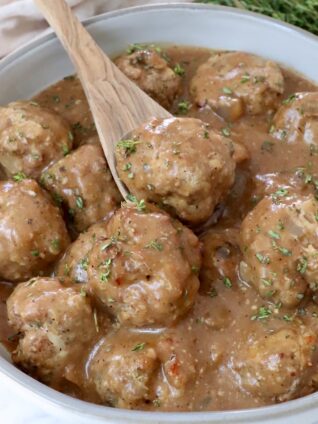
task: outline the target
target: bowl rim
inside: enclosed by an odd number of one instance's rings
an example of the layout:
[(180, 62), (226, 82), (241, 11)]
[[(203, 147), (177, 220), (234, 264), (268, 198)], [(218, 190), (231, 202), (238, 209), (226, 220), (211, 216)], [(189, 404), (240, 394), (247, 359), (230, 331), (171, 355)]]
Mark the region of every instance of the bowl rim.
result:
[[(59, 407), (82, 417), (100, 419), (114, 419), (116, 423), (122, 420), (133, 423), (154, 421), (162, 423), (193, 423), (218, 422), (226, 420), (226, 422), (252, 422), (251, 420), (264, 418), (268, 419), (277, 417), (286, 418), (286, 413), (300, 413), (318, 406), (318, 392), (293, 400), (277, 404), (255, 408), (238, 410), (218, 411), (175, 412), (130, 410), (115, 408), (84, 401), (59, 392), (47, 386), (26, 374), (0, 356), (0, 377), (4, 377), (8, 383), (15, 383), (22, 389), (32, 393), (38, 401), (45, 399), (52, 407)], [(318, 36), (288, 23), (282, 22), (270, 17), (253, 12), (230, 7), (210, 4), (186, 3), (181, 2), (171, 3), (161, 3), (157, 4), (136, 6), (108, 12), (83, 20), (83, 24), (88, 27), (92, 24), (117, 17), (121, 15), (131, 15), (149, 10), (186, 9), (193, 11), (210, 11), (219, 12), (238, 17), (243, 15), (256, 22), (265, 21), (276, 27), (282, 28), (290, 32), (296, 32), (306, 40), (310, 40), (318, 44)], [(57, 37), (52, 30), (26, 43), (5, 57), (0, 60), (0, 72), (16, 60), (20, 59), (32, 50), (45, 43)]]

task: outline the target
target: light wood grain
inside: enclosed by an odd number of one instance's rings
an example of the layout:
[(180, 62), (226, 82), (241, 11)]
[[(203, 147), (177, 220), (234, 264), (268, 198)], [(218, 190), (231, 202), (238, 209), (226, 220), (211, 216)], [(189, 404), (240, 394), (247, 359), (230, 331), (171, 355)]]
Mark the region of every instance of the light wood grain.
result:
[(85, 91), (108, 164), (116, 184), (125, 198), (127, 194), (127, 190), (118, 177), (115, 164), (114, 150), (119, 140), (138, 126), (153, 117), (168, 117), (172, 115), (154, 101), (125, 76), (113, 63), (99, 47), (88, 32), (74, 15), (70, 8), (64, 0), (34, 0), (48, 22), (54, 30), (66, 50), (74, 65)]

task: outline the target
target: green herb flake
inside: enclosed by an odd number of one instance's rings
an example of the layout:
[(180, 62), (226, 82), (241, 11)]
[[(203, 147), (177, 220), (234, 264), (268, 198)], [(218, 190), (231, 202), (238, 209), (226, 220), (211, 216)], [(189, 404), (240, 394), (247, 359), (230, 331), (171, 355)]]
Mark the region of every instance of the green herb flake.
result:
[(74, 139), (73, 133), (70, 131), (68, 133), (68, 138), (70, 142), (71, 140), (71, 143)]
[(76, 199), (76, 205), (78, 209), (83, 209), (84, 207), (84, 201), (82, 197), (81, 196), (77, 196)]
[(122, 169), (124, 170), (122, 171), (128, 171), (132, 168), (132, 164), (129, 162), (125, 164)]
[(177, 64), (176, 64), (173, 70), (174, 70), (175, 74), (180, 76), (184, 76), (185, 72), (185, 70), (179, 63)]
[(274, 143), (268, 140), (266, 140), (262, 143), (261, 147), (261, 151), (270, 153), (272, 152), (274, 147)]
[(132, 139), (126, 139), (118, 142), (116, 148), (117, 146), (117, 149), (123, 149), (126, 156), (130, 156), (131, 154), (135, 153), (137, 149), (137, 145), (141, 143), (140, 142), (136, 140)]
[(100, 281), (103, 283), (108, 282), (111, 276), (111, 271), (112, 259), (109, 258), (105, 260), (100, 267), (101, 269), (102, 267), (103, 271), (100, 275)]
[(81, 259), (80, 263), (79, 263), (81, 268), (85, 271), (87, 271), (89, 263), (88, 257), (83, 257), (85, 258)]
[(280, 247), (279, 245), (278, 249), (281, 254), (285, 256), (290, 256), (292, 255), (292, 251), (287, 248), (283, 247)]
[(126, 198), (127, 198), (127, 200), (133, 203), (136, 207), (139, 212), (145, 212), (146, 210), (146, 204), (144, 199), (141, 199), (139, 202), (138, 200), (134, 195), (130, 194), (128, 194)]
[(270, 262), (270, 261), (269, 257), (265, 256), (264, 255), (260, 253), (256, 253), (255, 255), (259, 262), (263, 264), (269, 264)]
[(13, 176), (13, 180), (16, 182), (20, 182), (28, 177), (22, 172), (19, 172), (14, 175)]
[(192, 266), (191, 267), (191, 272), (196, 275), (200, 274), (199, 273), (199, 267), (194, 265)]
[(136, 352), (140, 351), (144, 349), (146, 344), (144, 341), (143, 343), (139, 343), (134, 346), (131, 350), (134, 352)]
[(287, 314), (286, 313), (283, 317), (284, 320), (288, 322), (289, 322), (293, 321), (293, 317)]
[(216, 289), (215, 288), (211, 288), (207, 294), (212, 298), (216, 297), (218, 294)]
[(287, 105), (288, 105), (293, 102), (296, 98), (296, 95), (294, 94), (289, 95), (286, 99), (285, 98), (282, 102), (282, 104)]
[(225, 287), (230, 288), (232, 288), (232, 283), (230, 278), (228, 277), (224, 277), (223, 279), (223, 283)]
[(266, 319), (270, 317), (271, 313), (272, 313), (270, 309), (264, 306), (261, 306), (256, 314), (251, 317), (251, 320), (261, 320), (261, 321)]
[(63, 156), (67, 156), (70, 152), (69, 147), (65, 144), (63, 144), (62, 147)]
[(178, 112), (181, 114), (187, 114), (191, 107), (191, 103), (189, 101), (185, 100), (179, 102), (177, 108), (178, 106)]
[(151, 241), (144, 247), (149, 248), (150, 248), (157, 251), (161, 251), (163, 250), (163, 246), (162, 243), (161, 243), (156, 240), (153, 240)]
[(51, 242), (51, 246), (53, 250), (59, 252), (61, 247), (60, 244), (60, 239), (56, 238), (55, 240), (54, 238)]
[(268, 287), (273, 285), (273, 282), (271, 280), (262, 278), (261, 281), (264, 286)]
[(241, 78), (241, 81), (239, 81), (243, 84), (246, 83), (250, 81), (250, 74), (246, 72), (245, 72)]
[(225, 127), (221, 129), (221, 132), (224, 137), (230, 137), (231, 135), (231, 131), (229, 127)]
[(222, 89), (223, 93), (229, 95), (233, 94), (233, 90), (231, 88), (227, 87), (223, 87)]
[(40, 256), (40, 252), (37, 250), (32, 250), (31, 253), (32, 256), (35, 257), (39, 257)]
[(268, 235), (272, 238), (276, 240), (279, 240), (280, 238), (279, 232), (278, 234), (276, 231), (270, 230), (268, 232)]
[(303, 256), (303, 257), (300, 258), (297, 265), (297, 271), (301, 274), (305, 274), (306, 270), (307, 270), (308, 262), (307, 258)]

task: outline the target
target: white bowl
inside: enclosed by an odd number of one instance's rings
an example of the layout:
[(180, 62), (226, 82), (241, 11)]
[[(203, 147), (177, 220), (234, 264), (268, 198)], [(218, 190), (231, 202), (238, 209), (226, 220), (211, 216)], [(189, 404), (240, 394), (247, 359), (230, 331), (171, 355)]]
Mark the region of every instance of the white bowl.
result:
[[(87, 20), (85, 24), (101, 47), (111, 55), (122, 51), (131, 42), (152, 42), (173, 43), (222, 49), (236, 49), (258, 54), (272, 59), (297, 70), (312, 80), (318, 82), (318, 38), (306, 32), (263, 16), (228, 8), (193, 4), (171, 4), (132, 8), (106, 14)], [(74, 399), (53, 390), (26, 375), (10, 364), (8, 354), (0, 347), (0, 378), (3, 383), (9, 384), (56, 415), (69, 418), (79, 423), (143, 423), (147, 424), (176, 423), (264, 423), (315, 424), (318, 411), (318, 393), (278, 405), (250, 410), (219, 412), (171, 413), (129, 411), (100, 406)], [(23, 47), (0, 62), (0, 105), (14, 100), (28, 98), (73, 71), (72, 65), (54, 34), (49, 34)]]

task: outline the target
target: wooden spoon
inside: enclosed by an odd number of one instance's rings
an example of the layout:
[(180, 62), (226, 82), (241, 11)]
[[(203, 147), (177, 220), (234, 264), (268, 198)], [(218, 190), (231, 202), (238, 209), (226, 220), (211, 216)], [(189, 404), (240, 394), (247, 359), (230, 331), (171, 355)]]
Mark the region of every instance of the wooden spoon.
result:
[(127, 189), (118, 176), (116, 169), (114, 152), (117, 142), (141, 124), (153, 117), (164, 118), (173, 116), (147, 95), (136, 85), (127, 78), (112, 62), (96, 43), (72, 12), (70, 8), (64, 0), (34, 0), (46, 19), (57, 35), (67, 52), (74, 65), (84, 89), (91, 109), (97, 130), (108, 164), (116, 184), (125, 199), (128, 193)]

